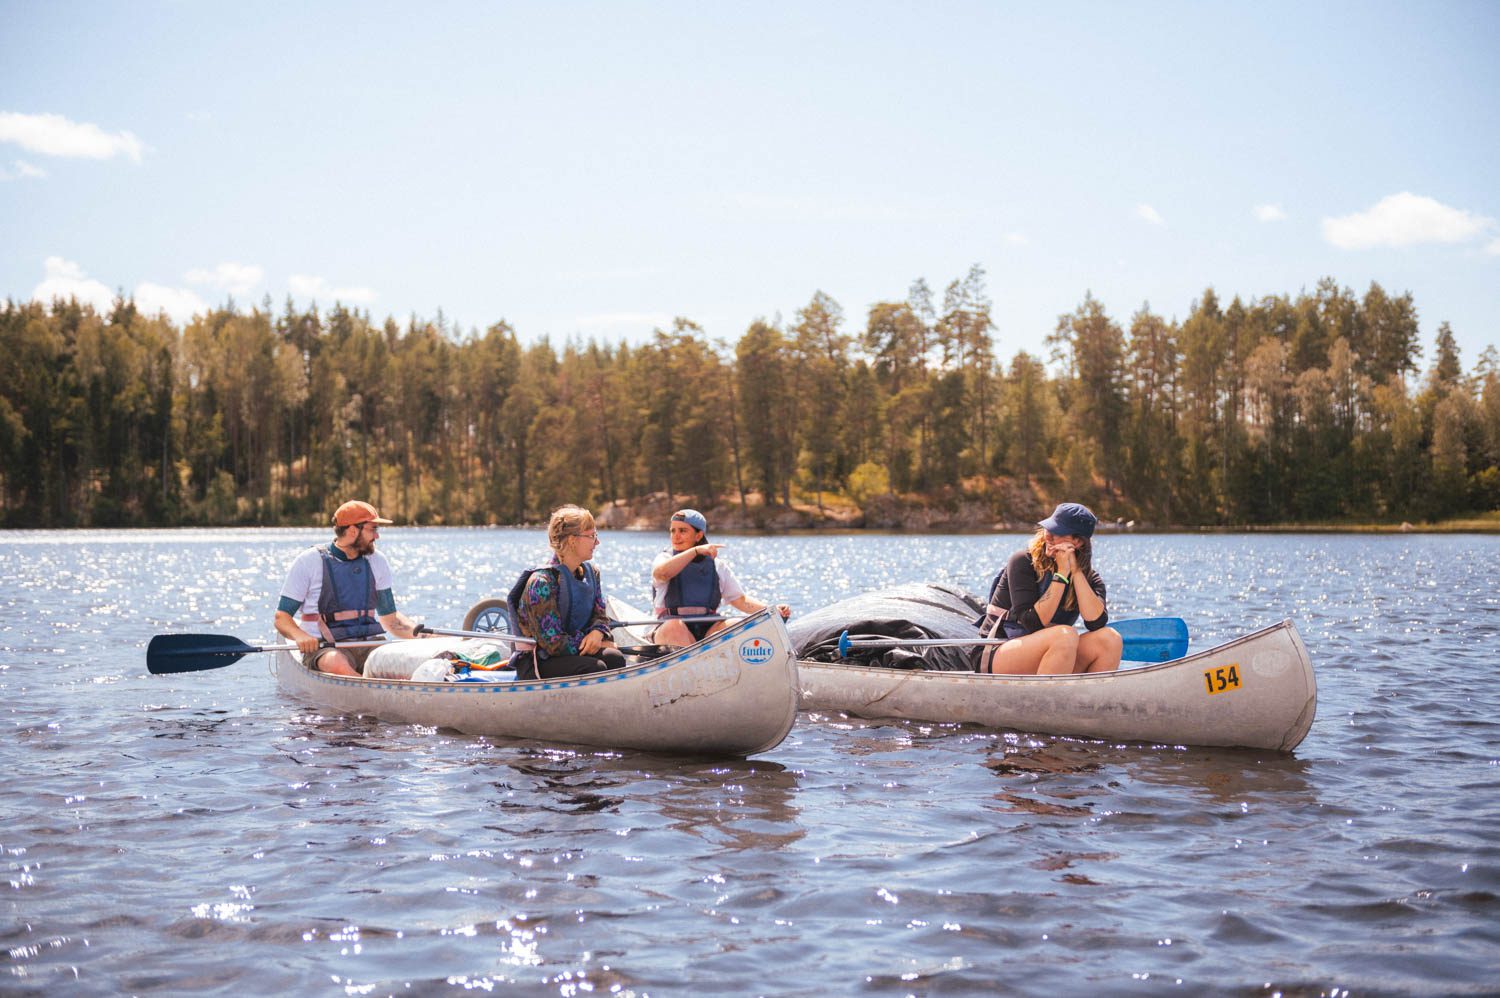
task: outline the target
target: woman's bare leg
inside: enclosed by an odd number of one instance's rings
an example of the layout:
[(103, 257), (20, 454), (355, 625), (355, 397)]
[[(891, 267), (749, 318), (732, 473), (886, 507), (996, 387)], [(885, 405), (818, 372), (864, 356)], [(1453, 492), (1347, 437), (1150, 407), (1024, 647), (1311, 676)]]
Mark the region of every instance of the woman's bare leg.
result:
[(683, 647), (694, 644), (696, 640), (683, 622), (679, 620), (668, 620), (657, 627), (654, 632), (652, 638), (653, 643), (664, 646)]
[(1059, 625), (1045, 629), (1042, 633), (1052, 635), (1052, 641), (1038, 668), (1038, 675), (1061, 675), (1070, 674), (1076, 670), (1079, 636), (1077, 630), (1071, 626)]
[(997, 674), (1023, 675), (1071, 673), (1077, 655), (1078, 639), (1077, 633), (1072, 627), (1055, 626), (1009, 641), (995, 649), (990, 659), (990, 672)]
[(1120, 665), (1123, 647), (1123, 640), (1117, 631), (1109, 627), (1105, 627), (1098, 630), (1086, 632), (1079, 640), (1077, 655), (1077, 671), (1093, 673), (1115, 671)]

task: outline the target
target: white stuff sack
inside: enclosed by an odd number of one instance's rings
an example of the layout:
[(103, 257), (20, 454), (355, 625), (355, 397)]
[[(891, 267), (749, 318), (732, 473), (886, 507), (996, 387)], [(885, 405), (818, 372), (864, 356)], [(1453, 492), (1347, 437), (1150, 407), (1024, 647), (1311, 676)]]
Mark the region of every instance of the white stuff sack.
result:
[(364, 673), (365, 678), (422, 681), (440, 681), (458, 664), (448, 659), (438, 657), (440, 653), (448, 651), (478, 659), (498, 649), (504, 654), (509, 654), (509, 645), (475, 639), (450, 637), (434, 637), (393, 641), (377, 648), (367, 657)]
[(441, 651), (458, 650), (464, 639), (450, 638), (420, 638), (416, 639), (392, 641), (377, 648), (367, 657), (363, 674), (366, 678), (407, 680), (412, 678), (419, 667), (436, 657)]

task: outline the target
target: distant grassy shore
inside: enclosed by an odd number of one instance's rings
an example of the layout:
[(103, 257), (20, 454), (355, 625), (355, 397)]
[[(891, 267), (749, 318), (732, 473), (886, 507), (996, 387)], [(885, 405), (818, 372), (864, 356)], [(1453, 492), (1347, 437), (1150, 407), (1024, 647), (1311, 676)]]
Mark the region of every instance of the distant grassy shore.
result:
[(1318, 532), (1365, 533), (1500, 533), (1500, 510), (1478, 516), (1451, 519), (1434, 522), (1368, 523), (1329, 522), (1323, 523), (1295, 523), (1268, 525), (1210, 527), (1190, 527), (1181, 529), (1208, 532)]

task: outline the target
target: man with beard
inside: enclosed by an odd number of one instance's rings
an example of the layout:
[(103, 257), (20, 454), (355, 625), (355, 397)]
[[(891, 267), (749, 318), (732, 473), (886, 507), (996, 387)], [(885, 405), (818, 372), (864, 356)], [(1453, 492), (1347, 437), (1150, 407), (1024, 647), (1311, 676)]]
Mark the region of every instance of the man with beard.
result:
[(362, 675), (365, 660), (374, 647), (334, 648), (333, 643), (372, 640), (387, 632), (399, 638), (416, 637), (415, 624), (397, 611), (392, 591), (392, 571), (385, 557), (374, 549), (381, 526), (393, 523), (379, 516), (373, 505), (356, 499), (342, 504), (333, 516), (334, 541), (326, 547), (316, 546), (303, 551), (292, 563), (277, 606), (274, 625), (278, 633), (297, 644), (306, 667), (327, 673), (352, 676)]

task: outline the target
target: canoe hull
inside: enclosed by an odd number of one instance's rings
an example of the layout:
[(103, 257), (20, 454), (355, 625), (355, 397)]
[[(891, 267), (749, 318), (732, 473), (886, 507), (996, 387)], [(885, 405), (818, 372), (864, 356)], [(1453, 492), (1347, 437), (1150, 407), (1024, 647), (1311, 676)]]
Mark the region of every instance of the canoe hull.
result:
[(1306, 648), (1290, 620), (1172, 662), (1102, 674), (1059, 676), (993, 676), (965, 673), (886, 669), (803, 660), (799, 662), (800, 704), (807, 711), (839, 711), (866, 718), (897, 718), (944, 723), (970, 723), (1022, 731), (1147, 743), (1256, 748), (1291, 752), (1308, 733), (1316, 712), (1316, 684)]
[(277, 653), (274, 667), (279, 685), (286, 691), (335, 712), (374, 716), (386, 721), (437, 726), (474, 734), (666, 753), (741, 756), (767, 751), (782, 741), (794, 723), (797, 706), (796, 661), (783, 623), (771, 613), (746, 617), (722, 633), (678, 653), (626, 669), (584, 677), (524, 682), (420, 682), (335, 676), (311, 671), (286, 652)]

